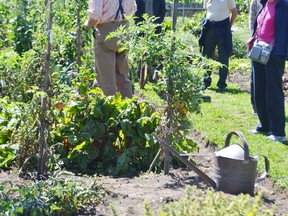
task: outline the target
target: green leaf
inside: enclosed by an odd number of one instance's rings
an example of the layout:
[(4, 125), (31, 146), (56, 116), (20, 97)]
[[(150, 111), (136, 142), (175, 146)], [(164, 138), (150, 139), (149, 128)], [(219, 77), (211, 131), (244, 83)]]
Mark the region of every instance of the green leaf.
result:
[(127, 172), (129, 166), (129, 162), (132, 160), (127, 156), (127, 152), (125, 152), (121, 154), (117, 161), (116, 173), (119, 174), (123, 174)]
[(52, 205), (50, 207), (51, 210), (54, 211), (59, 211), (63, 208), (56, 206), (53, 202)]

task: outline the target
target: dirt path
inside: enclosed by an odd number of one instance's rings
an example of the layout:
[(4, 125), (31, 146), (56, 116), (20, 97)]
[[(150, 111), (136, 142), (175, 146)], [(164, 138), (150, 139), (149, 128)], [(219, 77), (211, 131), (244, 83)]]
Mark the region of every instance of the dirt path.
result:
[(188, 171), (171, 170), (170, 175), (158, 174), (144, 174), (139, 177), (129, 178), (108, 178), (106, 177), (99, 179), (103, 187), (109, 190), (109, 195), (105, 199), (104, 203), (98, 207), (99, 215), (112, 215), (111, 208), (109, 204), (111, 203), (119, 215), (124, 216), (139, 215), (143, 215), (144, 211), (144, 202), (148, 201), (151, 210), (155, 211), (164, 203), (178, 200), (185, 195), (185, 185), (190, 184), (195, 184), (194, 180), (200, 183), (198, 178), (190, 177)]

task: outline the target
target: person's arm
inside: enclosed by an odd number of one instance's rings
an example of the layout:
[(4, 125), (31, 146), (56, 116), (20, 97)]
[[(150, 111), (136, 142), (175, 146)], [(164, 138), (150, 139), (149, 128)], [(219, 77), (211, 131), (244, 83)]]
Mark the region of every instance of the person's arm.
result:
[(90, 18), (84, 22), (84, 26), (87, 27), (92, 27), (97, 25), (98, 23), (99, 25), (99, 21), (97, 20), (95, 20)]
[(251, 36), (254, 31), (254, 27), (257, 15), (261, 7), (262, 7), (259, 0), (252, 0), (252, 1), (249, 8), (249, 26), (251, 34)]
[(103, 0), (102, 1), (96, 0), (89, 0), (88, 5), (88, 11), (87, 9), (88, 15), (88, 20), (85, 21), (84, 26), (87, 27), (91, 27), (101, 23), (102, 10), (103, 4)]
[(238, 14), (237, 11), (237, 10), (238, 9), (234, 8), (230, 10), (231, 14), (230, 18), (231, 28), (234, 23)]
[(254, 28), (254, 24), (256, 16), (257, 11), (256, 9), (257, 5), (256, 4), (256, 0), (252, 0), (249, 8), (249, 24), (250, 32), (252, 33)]

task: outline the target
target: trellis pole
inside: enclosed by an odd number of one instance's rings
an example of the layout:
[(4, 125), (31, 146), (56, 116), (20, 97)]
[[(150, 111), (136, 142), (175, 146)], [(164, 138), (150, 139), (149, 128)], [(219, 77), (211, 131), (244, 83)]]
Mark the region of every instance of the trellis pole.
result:
[(81, 9), (81, 0), (78, 0), (77, 3), (77, 33), (76, 31), (77, 39), (77, 58), (76, 62), (77, 64), (78, 72), (80, 71), (80, 67), (82, 63), (81, 61), (82, 51), (82, 47), (81, 30), (81, 19), (80, 15)]
[(50, 67), (51, 47), (52, 25), (52, 9), (53, 1), (51, 0), (49, 1), (45, 1), (46, 5), (45, 6), (49, 8), (48, 19), (47, 36), (47, 40), (46, 55), (44, 69), (45, 74), (44, 79), (44, 88), (43, 90), (45, 95), (42, 97), (41, 108), (40, 118), (39, 125), (39, 138), (38, 142), (39, 148), (39, 152), (38, 167), (37, 178), (40, 179), (41, 175), (45, 172), (46, 150), (46, 139), (47, 125), (46, 121), (47, 105), (48, 89), (49, 91), (50, 81), (49, 75), (50, 73)]
[(173, 0), (173, 7), (172, 22), (172, 29), (175, 33), (176, 29), (177, 15), (178, 1), (179, 0)]
[[(168, 105), (167, 114), (167, 123), (168, 121), (167, 127), (167, 131), (165, 141), (168, 143), (170, 143), (171, 131), (172, 124), (172, 120), (171, 118), (173, 114), (172, 109), (171, 111), (172, 103), (172, 99), (168, 89), (168, 97), (167, 101)], [(176, 31), (177, 13), (178, 4), (178, 0), (174, 0), (173, 3), (173, 8), (172, 21), (173, 19), (172, 25), (172, 29), (174, 33)], [(170, 155), (170, 152), (165, 148), (163, 149), (164, 153), (164, 173), (167, 174), (169, 173)], [(167, 82), (171, 82), (171, 78), (169, 76), (169, 81)], [(173, 46), (172, 44), (172, 53), (173, 51)]]

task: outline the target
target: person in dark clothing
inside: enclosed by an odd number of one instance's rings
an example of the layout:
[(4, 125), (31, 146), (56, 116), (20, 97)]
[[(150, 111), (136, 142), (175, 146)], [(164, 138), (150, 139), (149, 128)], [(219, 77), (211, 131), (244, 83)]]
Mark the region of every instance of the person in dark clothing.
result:
[[(154, 16), (158, 19), (155, 20), (155, 24), (162, 24), (164, 20), (166, 12), (166, 4), (165, 0), (136, 0), (137, 8), (137, 10), (135, 14), (136, 18), (135, 19), (135, 23), (138, 24), (144, 21), (143, 14), (147, 14), (150, 16)], [(156, 34), (157, 32), (157, 34), (161, 33), (161, 26), (157, 26)]]
[[(250, 4), (249, 11), (249, 26), (250, 32), (252, 37), (253, 36), (254, 26), (257, 15), (261, 9), (262, 7), (260, 0), (252, 0)], [(257, 115), (256, 107), (254, 99), (254, 80), (253, 69), (251, 69), (250, 86), (250, 93), (251, 91), (250, 98), (252, 107), (254, 115)]]
[[(206, 19), (203, 21), (201, 35), (199, 39), (199, 45), (202, 55), (210, 59), (214, 59), (216, 47), (218, 48), (218, 57), (217, 61), (224, 65), (219, 68), (219, 79), (217, 83), (218, 91), (221, 92), (225, 91), (227, 85), (226, 81), (228, 73), (229, 62), (229, 58), (232, 53), (232, 36), (231, 27), (234, 23), (237, 16), (237, 12), (235, 0), (204, 0), (204, 7), (206, 10)], [(207, 73), (203, 74), (203, 84), (202, 88), (203, 90), (209, 87), (212, 81), (211, 76), (212, 71), (207, 71)]]
[[(157, 19), (154, 20), (154, 24), (157, 24), (155, 33), (156, 35), (155, 40), (159, 34), (160, 35), (162, 28), (160, 24), (162, 24), (164, 20), (166, 12), (166, 4), (165, 0), (136, 0), (137, 8), (137, 10), (135, 14), (135, 21), (136, 25), (141, 25), (145, 20), (143, 16), (144, 14), (148, 14), (149, 16), (153, 16)], [(152, 59), (152, 62), (145, 63), (148, 64), (153, 67), (148, 67), (147, 72), (147, 77), (150, 82), (157, 82), (158, 76), (155, 76), (158, 74), (158, 70), (160, 70), (162, 66), (163, 65), (157, 65)], [(141, 74), (143, 74), (145, 70), (145, 67), (143, 67), (143, 62), (139, 62), (138, 78), (139, 78), (141, 84)], [(139, 36), (143, 36), (143, 33), (140, 33)], [(151, 70), (149, 69), (154, 68)]]

